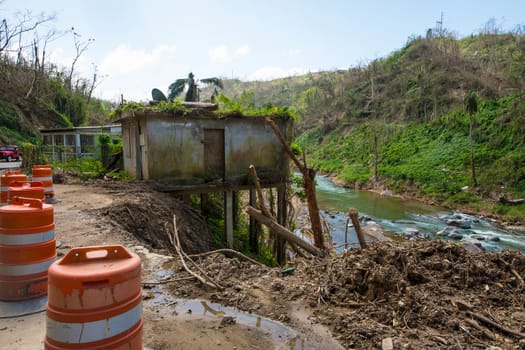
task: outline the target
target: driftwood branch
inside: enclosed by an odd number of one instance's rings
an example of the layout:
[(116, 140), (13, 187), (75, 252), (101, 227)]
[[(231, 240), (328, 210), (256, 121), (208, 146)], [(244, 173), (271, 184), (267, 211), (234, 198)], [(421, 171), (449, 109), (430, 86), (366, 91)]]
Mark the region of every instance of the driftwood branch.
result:
[(148, 282), (143, 282), (140, 284), (145, 285), (158, 285), (167, 284), (171, 283), (178, 282), (195, 279), (195, 276), (191, 275), (193, 276), (178, 278), (174, 279), (170, 279), (158, 281)]
[(500, 203), (508, 205), (518, 205), (524, 203), (525, 203), (525, 199), (508, 199), (503, 196), (499, 198)]
[(511, 272), (516, 278), (518, 282), (519, 286), (518, 286), (521, 290), (525, 284), (524, 280), (514, 268), (513, 266), (502, 259), (498, 257), (498, 261), (505, 265)]
[(525, 334), (508, 328), (493, 321), (482, 315), (470, 311), (466, 311), (467, 315), (468, 315), (479, 320), (480, 321), (493, 327), (508, 334), (516, 336), (525, 339)]
[(168, 234), (171, 243), (175, 248), (180, 258), (182, 264), (186, 271), (191, 275), (196, 278), (205, 285), (221, 290), (225, 289), (207, 276), (203, 277), (197, 274), (190, 269), (186, 264), (184, 257), (188, 258), (191, 261), (187, 255), (183, 251), (181, 247), (176, 224), (176, 217), (174, 214), (173, 219), (174, 232), (173, 237)]
[(497, 339), (495, 335), (491, 331), (486, 328), (481, 326), (476, 320), (472, 319), (466, 319), (465, 322), (471, 326), (475, 328), (484, 334), (488, 339), (495, 340)]
[(306, 256), (299, 248), (295, 243), (288, 241), (288, 243), (296, 254), (301, 257), (306, 258)]
[(289, 242), (291, 242), (302, 248), (312, 254), (318, 256), (324, 256), (323, 251), (309, 244), (298, 237), (290, 231), (284, 227), (280, 225), (270, 218), (264, 215), (261, 211), (256, 209), (251, 206), (247, 205), (244, 210), (251, 216), (263, 224), (271, 229), (277, 234)]
[(215, 250), (198, 254), (188, 255), (191, 257), (202, 257), (211, 255), (217, 253), (221, 253), (227, 256), (235, 256), (239, 258), (250, 262), (257, 265), (268, 268), (267, 267), (267, 266), (243, 254), (237, 251), (230, 249), (217, 249), (219, 250)]

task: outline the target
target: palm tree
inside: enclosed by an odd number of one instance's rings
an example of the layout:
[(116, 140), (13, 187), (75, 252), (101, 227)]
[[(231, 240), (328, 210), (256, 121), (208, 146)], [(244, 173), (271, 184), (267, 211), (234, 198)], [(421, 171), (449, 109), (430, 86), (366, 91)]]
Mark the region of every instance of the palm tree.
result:
[[(178, 79), (169, 86), (168, 91), (168, 99), (171, 100), (175, 99), (178, 96), (186, 89), (185, 101), (194, 102), (199, 101), (199, 94), (200, 90), (198, 87), (198, 83), (199, 81), (195, 79), (194, 75), (191, 71), (187, 78)], [(207, 84), (211, 84), (223, 89), (222, 81), (219, 79), (214, 77), (210, 78), (201, 79), (200, 82)], [(217, 91), (215, 88), (214, 95)]]

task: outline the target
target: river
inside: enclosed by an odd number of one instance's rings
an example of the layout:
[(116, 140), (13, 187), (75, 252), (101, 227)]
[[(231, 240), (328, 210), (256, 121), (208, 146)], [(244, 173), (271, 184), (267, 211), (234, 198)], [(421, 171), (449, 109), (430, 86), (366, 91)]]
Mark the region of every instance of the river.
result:
[[(499, 226), (496, 222), (482, 218), (452, 211), (411, 200), (406, 200), (365, 191), (356, 191), (337, 186), (327, 177), (318, 176), (316, 189), (319, 207), (330, 226), (334, 243), (340, 252), (344, 249), (345, 237), (345, 228), (347, 221), (347, 213), (349, 208), (357, 208), (362, 219), (376, 222), (384, 231), (386, 235), (391, 237), (422, 238), (434, 239), (439, 237), (450, 240), (461, 242), (469, 242), (478, 246), (487, 251), (495, 251), (505, 249), (517, 250), (525, 253), (525, 233), (505, 230)], [(354, 228), (348, 227), (349, 241), (353, 246), (357, 244)]]

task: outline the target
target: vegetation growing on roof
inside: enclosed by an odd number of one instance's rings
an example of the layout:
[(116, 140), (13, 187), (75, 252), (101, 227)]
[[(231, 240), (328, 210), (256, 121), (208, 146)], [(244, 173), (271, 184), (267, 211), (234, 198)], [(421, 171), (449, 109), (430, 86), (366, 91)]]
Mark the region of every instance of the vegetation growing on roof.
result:
[(220, 94), (217, 98), (219, 109), (216, 113), (222, 116), (231, 115), (248, 116), (252, 117), (261, 116), (276, 117), (296, 119), (296, 115), (292, 108), (285, 106), (276, 106), (271, 103), (268, 103), (262, 107), (258, 108), (255, 108), (253, 103), (250, 103), (250, 95), (252, 99), (254, 94), (244, 93), (238, 98), (229, 98), (223, 94)]
[(120, 105), (112, 113), (112, 118), (120, 116), (122, 112), (147, 111), (177, 114), (182, 116), (197, 115), (213, 115), (219, 118), (223, 118), (231, 116), (246, 117), (275, 117), (296, 119), (296, 115), (291, 108), (284, 106), (275, 106), (269, 103), (262, 107), (256, 108), (251, 104), (247, 103), (245, 98), (242, 96), (238, 98), (229, 98), (221, 93), (217, 98), (219, 110), (212, 111), (184, 106), (180, 99), (168, 100), (164, 100), (146, 105), (135, 102), (130, 102)]
[(171, 113), (176, 114), (187, 114), (190, 110), (189, 108), (185, 107), (179, 99), (173, 100), (165, 100), (150, 104), (151, 105), (144, 105), (144, 104), (132, 101), (122, 104), (118, 106), (112, 111), (111, 116), (113, 118), (120, 116), (122, 112), (148, 111), (159, 112)]

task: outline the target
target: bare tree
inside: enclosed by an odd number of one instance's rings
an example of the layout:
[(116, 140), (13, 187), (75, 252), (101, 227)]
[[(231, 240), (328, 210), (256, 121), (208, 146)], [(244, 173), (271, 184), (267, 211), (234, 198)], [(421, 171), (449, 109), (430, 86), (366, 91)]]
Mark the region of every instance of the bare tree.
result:
[(102, 79), (106, 76), (100, 76), (98, 70), (98, 66), (94, 63), (92, 63), (93, 71), (93, 75), (90, 86), (89, 87), (87, 91), (87, 102), (88, 106), (91, 100), (92, 94), (94, 90), (102, 81)]
[[(55, 16), (45, 16), (44, 14), (40, 14), (35, 20), (30, 11), (26, 10), (25, 12), (15, 14), (15, 24), (10, 24), (6, 18), (2, 19), (0, 25), (0, 55), (7, 51), (18, 52), (23, 49), (22, 40), (23, 35), (34, 31), (43, 24), (55, 20)], [(18, 38), (19, 44), (16, 49), (11, 49), (12, 42)], [(1, 5), (4, 2), (0, 2)]]
[[(46, 54), (46, 50), (48, 43), (53, 41), (59, 38), (65, 34), (56, 33), (58, 32), (54, 29), (49, 31), (41, 38), (38, 33), (35, 33), (35, 37), (32, 42), (33, 66), (33, 79), (30, 85), (26, 94), (27, 99), (32, 93), (35, 86), (38, 86), (38, 81), (45, 73)], [(39, 55), (40, 47), (42, 47), (41, 56)]]
[(89, 38), (85, 41), (81, 41), (81, 35), (75, 32), (74, 27), (72, 27), (71, 30), (73, 36), (75, 48), (76, 51), (75, 56), (72, 62), (68, 78), (68, 87), (70, 94), (72, 91), (72, 80), (76, 64), (81, 56), (96, 39)]
[(493, 17), (492, 17), (480, 28), (479, 33), (483, 35), (497, 35), (502, 33), (503, 31), (500, 24), (499, 24), (497, 19)]

